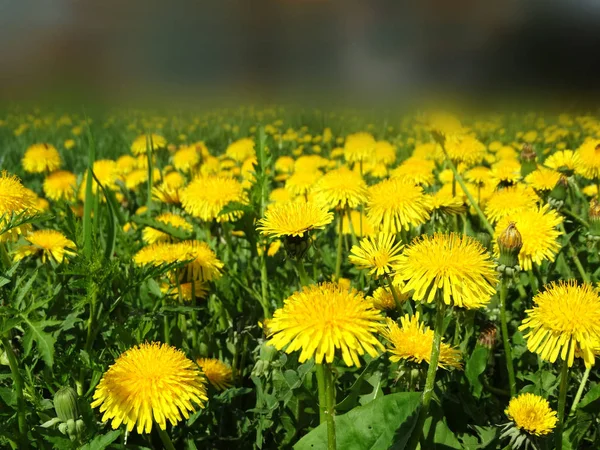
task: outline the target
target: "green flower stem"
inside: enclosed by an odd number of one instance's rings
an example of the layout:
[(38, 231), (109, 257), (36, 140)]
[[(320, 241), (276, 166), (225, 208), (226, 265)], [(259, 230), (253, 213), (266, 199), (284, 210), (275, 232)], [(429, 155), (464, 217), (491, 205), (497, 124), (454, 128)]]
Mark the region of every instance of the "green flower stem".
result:
[(295, 264), (298, 274), (300, 280), (301, 286), (308, 286), (310, 283), (311, 285), (310, 280), (308, 276), (304, 267), (302, 259), (295, 259)]
[[(89, 288), (91, 291), (91, 298), (89, 303), (90, 311), (87, 326), (86, 340), (84, 346), (84, 351), (89, 354), (93, 345), (95, 324), (96, 324), (96, 313), (97, 291), (97, 286), (92, 282)], [(79, 379), (77, 385), (78, 395), (80, 396), (84, 395), (85, 389), (85, 369), (82, 365), (79, 372)]]
[(357, 245), (358, 242), (354, 227), (351, 218), (351, 211), (348, 207), (346, 210), (347, 218), (351, 236), (352, 242), (353, 245)]
[[(192, 337), (192, 348), (197, 351), (198, 348), (198, 325), (197, 312), (194, 308), (191, 313)], [(196, 294), (195, 283), (196, 282), (192, 281), (191, 286), (191, 304), (195, 309), (196, 305)]]
[[(164, 343), (169, 344), (170, 344), (170, 331), (168, 315), (163, 310), (163, 325)], [(166, 298), (163, 298), (163, 307), (166, 307), (167, 303), (166, 302)]]
[(175, 448), (166, 430), (161, 430), (160, 426), (156, 425), (156, 428), (158, 431), (159, 436), (166, 450), (175, 450)]
[(319, 423), (326, 423), (326, 413), (327, 405), (326, 392), (324, 366), (323, 364), (315, 364), (318, 390)]
[(264, 318), (270, 318), (271, 316), (269, 305), (268, 290), (268, 283), (267, 260), (267, 253), (268, 249), (266, 244), (263, 249), (263, 253), (261, 259), (261, 297), (262, 299), (261, 306), (263, 310), (263, 314)]
[(471, 205), (477, 213), (480, 219), (482, 224), (486, 229), (491, 236), (495, 235), (494, 234), (494, 230), (486, 218), (478, 204), (473, 197), (467, 188), (466, 184), (457, 170), (456, 167), (447, 154), (444, 147), (442, 145), (448, 163), (453, 173), (455, 179), (461, 187), (468, 199)]
[(512, 398), (516, 393), (516, 387), (515, 374), (513, 365), (512, 354), (509, 339), (507, 319), (506, 302), (508, 287), (508, 281), (505, 276), (502, 276), (501, 281), (500, 290), (501, 328), (503, 345), (504, 345), (506, 363), (506, 367), (508, 375), (510, 394)]
[(335, 407), (336, 401), (335, 388), (335, 384), (332, 371), (330, 364), (324, 364), (325, 397), (326, 403), (326, 409), (325, 413), (327, 425), (328, 446), (328, 450), (336, 450), (336, 441), (335, 418)]
[(4, 243), (0, 243), (0, 256), (2, 264), (6, 270), (10, 269), (12, 265), (12, 263), (7, 251)]
[(535, 278), (534, 274), (532, 270), (529, 270), (528, 273), (529, 283), (531, 288), (532, 294), (532, 296), (535, 296), (538, 292), (538, 287), (537, 282)]
[(407, 446), (407, 450), (416, 450), (423, 432), (424, 424), (427, 418), (435, 384), (435, 380), (439, 359), (446, 306), (439, 294), (436, 299), (437, 303), (437, 311), (435, 321), (434, 336), (431, 355), (422, 399), (422, 404), (416, 424)]
[(343, 233), (343, 221), (344, 211), (342, 208), (339, 213), (339, 223), (338, 234), (337, 251), (335, 271), (335, 276), (334, 280), (337, 281), (340, 277), (342, 261), (342, 255)]
[(556, 450), (562, 450), (562, 437), (564, 428), (565, 416), (565, 409), (566, 399), (568, 387), (568, 360), (564, 359), (562, 368), (558, 403), (558, 426), (555, 435), (556, 438), (555, 445)]
[(20, 443), (18, 448), (28, 448), (29, 443), (27, 437), (26, 407), (25, 402), (23, 389), (24, 385), (23, 379), (19, 371), (19, 365), (17, 357), (12, 348), (9, 338), (6, 336), (2, 336), (1, 341), (6, 353), (10, 368), (14, 386), (17, 402), (17, 417)]
[[(567, 243), (569, 255), (573, 261), (582, 279), (586, 283), (590, 283), (590, 277), (586, 272), (577, 255), (577, 253), (570, 240)], [(563, 224), (561, 223), (559, 226), (560, 231), (564, 234), (567, 234)]]
[(589, 377), (591, 369), (591, 366), (588, 367), (587, 366), (577, 392), (571, 407), (570, 414), (571, 415), (573, 415), (576, 411), (579, 402), (580, 402), (584, 389)]
[[(179, 313), (177, 322), (175, 323), (179, 322), (179, 324), (184, 342), (187, 344), (187, 319), (184, 313)], [(184, 301), (179, 276), (176, 275), (176, 283), (178, 295), (179, 305), (183, 305)], [(193, 286), (193, 280), (192, 283)]]

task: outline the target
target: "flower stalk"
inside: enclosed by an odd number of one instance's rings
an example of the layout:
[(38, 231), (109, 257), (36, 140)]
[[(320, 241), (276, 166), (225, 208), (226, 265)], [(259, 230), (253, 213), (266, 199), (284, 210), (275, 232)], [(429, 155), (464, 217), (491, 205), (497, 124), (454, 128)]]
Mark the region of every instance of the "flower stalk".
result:
[(506, 280), (506, 276), (501, 276), (500, 288), (501, 330), (506, 362), (506, 366), (509, 382), (509, 389), (511, 397), (516, 396), (516, 383), (511, 348), (509, 340), (507, 319), (506, 302), (508, 287), (508, 280)]
[(337, 245), (337, 250), (335, 272), (335, 281), (339, 280), (341, 271), (342, 259), (343, 234), (343, 225), (344, 209), (340, 209), (339, 214), (338, 238)]
[(18, 448), (28, 448), (29, 445), (27, 437), (26, 406), (24, 396), (24, 384), (23, 379), (19, 371), (19, 365), (17, 357), (13, 351), (12, 346), (8, 337), (2, 336), (1, 341), (6, 353), (14, 384), (15, 393), (17, 402), (17, 417), (20, 443)]
[(578, 404), (580, 401), (585, 387), (589, 377), (592, 366), (587, 366), (581, 381), (577, 392), (571, 407), (570, 414), (571, 415), (572, 415), (576, 412)]
[(555, 436), (556, 436), (555, 446), (556, 450), (562, 450), (563, 446), (563, 436), (565, 417), (565, 409), (566, 399), (568, 387), (568, 359), (564, 359), (561, 374), (559, 395), (558, 404), (558, 424)]
[(158, 431), (159, 436), (166, 450), (175, 450), (175, 448), (166, 430), (161, 429), (158, 425), (156, 427)]

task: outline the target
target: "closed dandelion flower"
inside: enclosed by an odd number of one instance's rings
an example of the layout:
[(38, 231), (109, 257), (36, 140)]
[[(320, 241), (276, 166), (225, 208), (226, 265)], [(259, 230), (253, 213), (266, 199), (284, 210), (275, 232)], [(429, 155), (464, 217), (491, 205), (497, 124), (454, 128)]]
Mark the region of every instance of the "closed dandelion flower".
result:
[(600, 140), (588, 138), (584, 142), (577, 150), (577, 154), (581, 162), (579, 166), (576, 169), (577, 173), (588, 179), (596, 179), (600, 178)]
[(230, 144), (227, 148), (225, 154), (230, 158), (238, 162), (242, 162), (248, 159), (248, 158), (255, 157), (254, 141), (250, 138), (242, 138)]
[(194, 180), (186, 187), (181, 191), (180, 196), (182, 205), (186, 212), (205, 221), (210, 221), (225, 222), (232, 221), (242, 216), (242, 211), (237, 211), (221, 214), (222, 210), (231, 203), (240, 203), (245, 204), (248, 200), (241, 183), (234, 179), (220, 176), (202, 176)]
[[(35, 198), (16, 176), (11, 175), (4, 171), (0, 173), (0, 229), (4, 228), (8, 223), (13, 215), (18, 215), (30, 210), (33, 215), (35, 212)], [(31, 224), (26, 224), (13, 228), (8, 231), (0, 234), (0, 243), (9, 240), (14, 240), (21, 234), (25, 233), (31, 229)]]
[(146, 343), (132, 348), (121, 355), (103, 376), (95, 390), (91, 407), (99, 407), (103, 422), (111, 421), (111, 427), (116, 430), (123, 423), (130, 433), (135, 427), (138, 433), (150, 433), (154, 422), (164, 431), (168, 421), (175, 425), (184, 418), (188, 419), (196, 409), (195, 404), (203, 409), (207, 400), (205, 382), (197, 365), (186, 357), (183, 352), (167, 344), (155, 343)]
[(350, 261), (353, 264), (359, 269), (364, 269), (369, 270), (369, 274), (373, 275), (377, 278), (383, 275), (390, 273), (394, 264), (398, 262), (402, 246), (400, 243), (396, 243), (394, 234), (379, 233), (376, 235), (370, 236), (362, 240), (359, 245), (354, 245), (351, 250)]
[(490, 222), (495, 223), (504, 217), (510, 215), (518, 214), (526, 210), (536, 208), (538, 197), (533, 189), (520, 185), (504, 188), (495, 192), (487, 201), (485, 211), (486, 216)]
[(285, 203), (276, 203), (269, 206), (265, 213), (265, 217), (259, 220), (257, 230), (263, 234), (273, 237), (287, 236), (294, 237), (302, 237), (311, 230), (323, 228), (333, 221), (333, 214), (324, 207), (314, 202), (294, 201)]
[(515, 223), (521, 235), (523, 245), (518, 256), (520, 267), (524, 270), (531, 270), (533, 263), (541, 265), (543, 261), (553, 261), (561, 246), (557, 239), (562, 233), (556, 229), (562, 222), (562, 217), (547, 205), (544, 206), (528, 209), (504, 217), (497, 223), (495, 234), (497, 236), (508, 227), (511, 222)]
[(46, 262), (47, 260), (51, 259), (58, 263), (62, 262), (65, 256), (71, 256), (76, 253), (72, 250), (76, 248), (75, 242), (68, 239), (61, 232), (53, 230), (41, 230), (37, 231), (33, 231), (24, 238), (31, 245), (24, 245), (17, 248), (14, 253), (14, 260), (17, 261), (29, 256), (41, 254), (42, 262)]
[(284, 306), (276, 311), (268, 326), (270, 337), (269, 344), (280, 350), (285, 349), (286, 354), (300, 350), (299, 361), (304, 362), (311, 358), (318, 364), (333, 362), (336, 350), (340, 350), (343, 361), (348, 366), (361, 366), (359, 356), (366, 353), (375, 358), (378, 354), (378, 350), (384, 348), (374, 335), (380, 329), (383, 318), (362, 295), (354, 289), (348, 290), (335, 283), (325, 283), (304, 287), (301, 292), (297, 292), (284, 301)]
[(344, 167), (328, 172), (317, 183), (313, 191), (317, 200), (330, 208), (338, 208), (343, 209), (348, 208), (355, 208), (366, 202), (367, 196), (367, 186), (361, 175)]
[[(184, 218), (179, 215), (171, 213), (165, 213), (156, 217), (156, 220), (165, 224), (170, 225), (183, 231), (191, 233), (193, 229), (192, 225), (187, 222)], [(151, 227), (145, 227), (142, 233), (142, 238), (145, 243), (152, 244), (161, 241), (168, 241), (174, 239), (171, 235)]]
[(64, 200), (69, 201), (74, 201), (76, 196), (76, 187), (77, 179), (76, 175), (68, 171), (56, 171), (46, 177), (43, 183), (44, 194), (50, 199), (54, 201)]
[(404, 180), (394, 179), (388, 179), (370, 187), (366, 210), (368, 217), (374, 225), (378, 223), (382, 232), (399, 233), (402, 229), (409, 230), (411, 226), (418, 226), (429, 220), (430, 199), (424, 194), (422, 188)]
[(511, 399), (505, 413), (510, 420), (514, 422), (515, 426), (531, 435), (539, 436), (546, 435), (552, 432), (558, 422), (557, 413), (551, 409), (548, 401), (542, 397), (532, 393), (525, 393)]
[(27, 149), (22, 160), (23, 169), (29, 173), (35, 173), (52, 172), (58, 169), (62, 163), (60, 156), (56, 148), (50, 144), (42, 143), (40, 144), (34, 144)]
[(221, 391), (233, 386), (233, 371), (229, 365), (215, 358), (200, 358), (195, 360), (202, 370), (203, 374), (216, 389)]
[[(386, 349), (391, 355), (389, 360), (396, 362), (403, 360), (420, 364), (424, 362), (429, 364), (432, 352), (434, 336), (433, 330), (423, 324), (419, 319), (419, 312), (412, 316), (407, 314), (400, 318), (401, 326), (391, 319), (387, 319), (386, 326), (381, 333), (388, 342)], [(440, 348), (438, 367), (445, 369), (451, 368), (462, 369), (461, 355), (460, 350), (452, 348), (449, 344), (442, 342)]]
[(579, 285), (573, 280), (567, 282), (552, 283), (542, 292), (537, 294), (533, 299), (534, 307), (526, 311), (527, 316), (518, 330), (526, 331), (527, 346), (530, 351), (539, 354), (542, 359), (554, 363), (559, 356), (564, 361), (568, 361), (568, 367), (572, 366), (576, 355), (581, 355), (587, 368), (595, 364), (595, 352), (600, 346), (600, 298), (596, 289), (588, 284)]
[(435, 162), (430, 160), (412, 157), (402, 162), (400, 166), (391, 171), (391, 178), (396, 178), (403, 179), (417, 185), (429, 186), (432, 185), (435, 179), (433, 172), (435, 168)]
[(348, 163), (354, 163), (364, 161), (373, 157), (374, 155), (377, 144), (373, 136), (370, 133), (362, 132), (347, 135), (344, 147), (344, 157)]
[(550, 191), (554, 189), (560, 179), (561, 174), (557, 171), (543, 167), (541, 167), (528, 174), (525, 178), (525, 183), (532, 187), (535, 190), (539, 192)]
[(436, 294), (440, 292), (440, 298), (445, 304), (468, 308), (478, 308), (488, 303), (494, 293), (498, 278), (493, 261), (478, 241), (465, 235), (437, 233), (432, 236), (424, 235), (405, 248), (396, 267), (396, 276), (406, 282), (403, 292), (414, 291), (413, 300), (431, 303), (436, 299)]
[(166, 139), (162, 136), (155, 134), (144, 134), (137, 137), (133, 142), (131, 146), (131, 152), (137, 156), (142, 155), (146, 155), (150, 151), (155, 151), (166, 147), (167, 143)]

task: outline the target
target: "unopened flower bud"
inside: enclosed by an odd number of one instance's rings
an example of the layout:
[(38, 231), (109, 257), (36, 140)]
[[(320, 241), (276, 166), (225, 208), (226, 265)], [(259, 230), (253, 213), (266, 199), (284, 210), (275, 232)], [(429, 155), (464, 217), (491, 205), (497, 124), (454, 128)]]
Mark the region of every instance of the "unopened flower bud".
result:
[(568, 179), (565, 175), (561, 175), (560, 179), (552, 191), (551, 191), (550, 195), (551, 199), (563, 201), (567, 198)]
[(516, 226), (515, 222), (510, 222), (507, 228), (501, 233), (497, 239), (500, 254), (499, 263), (500, 265), (504, 265), (508, 267), (513, 267), (518, 265), (518, 255), (523, 245), (522, 238)]
[(537, 166), (536, 159), (537, 155), (531, 144), (524, 144), (520, 155), (521, 163), (521, 174), (523, 178), (535, 170), (536, 170)]
[(590, 226), (590, 234), (596, 236), (600, 236), (600, 203), (595, 198), (590, 201), (588, 215)]
[(309, 248), (311, 244), (310, 238), (306, 232), (303, 236), (288, 236), (284, 241), (284, 245), (288, 256), (294, 259), (301, 260)]
[(497, 335), (497, 329), (496, 325), (490, 322), (483, 327), (477, 340), (477, 344), (487, 348), (491, 350), (495, 347), (496, 343)]
[(67, 428), (67, 435), (69, 436), (70, 440), (74, 441), (77, 437), (77, 429), (75, 421), (76, 420), (70, 419), (66, 422)]
[(57, 391), (54, 396), (54, 406), (57, 416), (62, 422), (66, 422), (70, 420), (77, 420), (79, 416), (77, 404), (77, 395), (74, 389), (69, 386), (65, 386)]

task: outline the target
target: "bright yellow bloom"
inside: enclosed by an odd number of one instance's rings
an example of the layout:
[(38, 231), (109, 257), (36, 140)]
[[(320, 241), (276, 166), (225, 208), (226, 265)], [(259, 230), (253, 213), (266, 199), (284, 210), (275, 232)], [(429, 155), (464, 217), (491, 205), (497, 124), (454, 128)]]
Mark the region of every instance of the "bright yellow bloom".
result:
[(248, 159), (248, 158), (255, 157), (254, 141), (250, 138), (243, 138), (233, 142), (227, 147), (226, 152), (226, 156), (238, 162), (242, 162)]
[(317, 200), (330, 208), (355, 208), (366, 202), (367, 196), (367, 187), (365, 182), (360, 174), (350, 170), (346, 166), (336, 170), (330, 171), (321, 178), (316, 185), (313, 192)]
[(364, 132), (357, 133), (351, 134), (346, 137), (344, 149), (344, 155), (347, 162), (351, 163), (364, 161), (373, 157), (374, 155), (377, 144), (374, 138), (371, 134)]
[(565, 150), (563, 151), (558, 151), (549, 156), (544, 162), (545, 166), (553, 169), (559, 171), (570, 171), (579, 170), (582, 164), (582, 162), (579, 154), (570, 150)]
[(242, 216), (242, 211), (235, 211), (221, 214), (224, 208), (231, 203), (237, 203), (246, 204), (248, 200), (241, 183), (234, 179), (220, 176), (202, 176), (192, 181), (187, 187), (182, 190), (180, 194), (182, 205), (186, 212), (205, 221), (212, 221), (223, 222), (232, 221)]
[[(386, 348), (391, 355), (390, 359), (393, 363), (402, 360), (406, 360), (420, 364), (424, 362), (429, 364), (432, 351), (434, 335), (434, 331), (419, 321), (419, 312), (412, 316), (407, 314), (400, 318), (401, 327), (393, 320), (387, 318), (386, 327), (382, 331), (382, 335), (390, 343)], [(452, 348), (449, 344), (441, 342), (438, 367), (446, 369), (450, 367), (458, 369), (462, 369), (461, 355), (460, 350)]]
[[(32, 216), (35, 212), (36, 207), (35, 204), (36, 198), (21, 182), (18, 178), (4, 171), (0, 173), (0, 230), (2, 230), (8, 223), (13, 215), (23, 214), (27, 211), (31, 211)], [(4, 233), (0, 233), (0, 243), (9, 240), (17, 239), (20, 234), (24, 234), (31, 229), (31, 224), (25, 224), (11, 229)]]
[(166, 139), (160, 135), (154, 134), (144, 134), (137, 137), (134, 141), (131, 146), (131, 152), (137, 156), (142, 155), (146, 155), (149, 150), (155, 151), (158, 149), (165, 148), (167, 144)]
[(444, 146), (449, 158), (456, 163), (463, 162), (468, 165), (478, 164), (482, 162), (486, 154), (486, 149), (485, 145), (475, 138), (469, 135), (452, 135), (447, 137)]
[(554, 170), (543, 167), (539, 167), (538, 169), (528, 174), (525, 178), (525, 182), (530, 186), (537, 191), (551, 191), (556, 185), (560, 179), (561, 175), (560, 173)]
[(31, 173), (35, 173), (52, 172), (58, 169), (62, 163), (60, 156), (56, 148), (50, 144), (43, 143), (39, 144), (34, 144), (27, 149), (22, 160), (22, 164), (25, 171)]
[(528, 349), (539, 354), (542, 359), (554, 363), (559, 356), (564, 361), (568, 361), (568, 365), (572, 367), (575, 355), (581, 355), (587, 368), (593, 366), (595, 362), (595, 352), (600, 346), (600, 298), (596, 289), (588, 284), (578, 285), (575, 280), (566, 282), (552, 283), (542, 292), (537, 294), (533, 299), (534, 305), (532, 309), (526, 310), (527, 315), (519, 329), (528, 331), (524, 336), (527, 340)]
[(347, 366), (360, 366), (359, 355), (366, 353), (373, 357), (378, 356), (378, 349), (384, 348), (374, 335), (381, 327), (382, 316), (360, 292), (354, 289), (348, 290), (334, 283), (305, 286), (301, 292), (297, 292), (284, 301), (284, 306), (276, 311), (268, 326), (271, 337), (268, 343), (280, 350), (285, 348), (286, 353), (302, 350), (298, 361), (303, 362), (314, 357), (316, 364), (333, 363), (336, 348), (341, 350), (341, 356)]
[(535, 208), (537, 204), (538, 197), (532, 188), (520, 185), (507, 187), (497, 191), (488, 199), (485, 211), (486, 216), (490, 222), (495, 223), (505, 216), (517, 214), (527, 210)]
[(292, 195), (299, 196), (305, 196), (312, 191), (318, 181), (323, 178), (323, 174), (320, 170), (308, 171), (297, 171), (286, 180), (285, 187)]
[(379, 233), (376, 235), (367, 237), (361, 240), (359, 244), (352, 247), (349, 259), (358, 269), (368, 269), (370, 276), (374, 274), (376, 278), (388, 273), (392, 272), (393, 265), (398, 262), (402, 247), (401, 243), (396, 243), (394, 234)]
[[(105, 189), (114, 190), (118, 189), (117, 183), (120, 179), (118, 167), (115, 161), (111, 160), (98, 160), (93, 163), (93, 168), (94, 173), (102, 185)], [(85, 202), (85, 196), (87, 180), (87, 173), (86, 171), (82, 181), (79, 192), (79, 199)], [(96, 193), (98, 189), (98, 185), (94, 179), (92, 181), (92, 192)]]
[[(126, 175), (130, 173), (138, 167), (138, 160), (134, 157), (130, 155), (126, 154), (119, 157), (116, 161), (117, 171), (119, 175)], [(147, 167), (145, 170), (147, 171)]]
[[(165, 213), (156, 217), (157, 221), (161, 222), (191, 233), (193, 229), (192, 225), (187, 222), (184, 218), (179, 215), (171, 213)], [(142, 233), (142, 238), (145, 243), (152, 244), (161, 241), (169, 241), (173, 239), (171, 235), (151, 227), (145, 227)]]
[(588, 179), (596, 179), (600, 178), (600, 140), (588, 138), (583, 143), (577, 150), (577, 154), (581, 162), (577, 170), (578, 173)]
[[(495, 231), (496, 237), (506, 229), (511, 222), (515, 223), (517, 228), (521, 235), (523, 244), (518, 256), (519, 264), (523, 270), (527, 271), (532, 269), (532, 264), (541, 265), (544, 260), (553, 261), (557, 253), (561, 248), (560, 244), (557, 240), (561, 233), (556, 227), (562, 223), (562, 217), (555, 211), (551, 209), (547, 204), (542, 207), (536, 207), (505, 216), (497, 223)], [(495, 246), (498, 253), (497, 242)]]
[[(383, 310), (394, 310), (397, 306), (394, 298), (392, 293), (388, 287), (379, 287), (373, 291), (373, 295), (365, 298), (370, 301), (376, 309)], [(406, 294), (400, 291), (404, 285), (403, 281), (399, 284), (394, 281), (393, 284), (400, 301), (401, 302), (405, 301), (410, 297)]]
[(407, 282), (402, 292), (414, 291), (413, 299), (417, 301), (434, 302), (439, 291), (440, 298), (445, 304), (468, 308), (478, 308), (488, 303), (494, 293), (498, 277), (494, 263), (480, 243), (474, 239), (465, 235), (437, 233), (433, 236), (424, 235), (405, 248), (396, 267), (396, 276)]
[(293, 201), (285, 203), (276, 203), (269, 206), (265, 213), (265, 217), (259, 220), (257, 230), (263, 234), (274, 237), (285, 236), (296, 236), (303, 237), (305, 233), (315, 229), (321, 229), (333, 221), (333, 214), (322, 206), (314, 202)]
[(517, 183), (521, 178), (521, 165), (517, 159), (502, 159), (493, 165), (491, 171), (491, 176), (493, 184), (496, 186), (502, 183), (513, 184)]
[(290, 174), (294, 172), (295, 161), (292, 157), (288, 156), (280, 156), (275, 162), (274, 167), (276, 172), (284, 174)]
[(362, 237), (371, 235), (375, 233), (375, 228), (369, 219), (363, 214), (361, 219), (361, 213), (356, 210), (351, 210), (350, 215), (350, 223), (348, 220), (348, 214), (344, 214), (343, 221), (342, 230), (344, 235), (349, 235), (353, 234), (358, 237)]
[(199, 164), (200, 160), (200, 154), (194, 145), (180, 149), (172, 156), (173, 165), (176, 169), (186, 173), (195, 168)]
[(477, 185), (481, 186), (484, 184), (489, 182), (491, 178), (491, 169), (483, 166), (476, 166), (466, 172), (465, 175), (466, 180)]
[(423, 224), (429, 219), (430, 199), (424, 193), (421, 187), (409, 182), (397, 179), (387, 179), (369, 188), (369, 199), (367, 205), (367, 215), (373, 224), (378, 224), (382, 232), (399, 233), (402, 229), (409, 230), (411, 226), (417, 226)]
[(197, 365), (186, 357), (183, 352), (167, 344), (155, 343), (146, 343), (132, 348), (121, 355), (103, 376), (95, 390), (91, 407), (100, 407), (103, 422), (111, 421), (111, 427), (116, 430), (123, 423), (130, 433), (135, 427), (138, 433), (150, 433), (154, 421), (164, 431), (168, 420), (174, 426), (184, 418), (188, 419), (195, 408), (192, 402), (203, 408), (207, 400), (205, 382)]
[(402, 162), (400, 166), (391, 171), (391, 178), (397, 178), (406, 180), (414, 184), (419, 184), (425, 186), (431, 186), (435, 180), (433, 172), (435, 168), (435, 162), (431, 160), (412, 157)]
[[(430, 196), (431, 210), (451, 215), (457, 215), (463, 213), (466, 209), (465, 202), (461, 196), (452, 196), (452, 185), (444, 185), (442, 189)], [(461, 194), (462, 190), (459, 185), (458, 193)]]
[(56, 201), (63, 199), (67, 201), (74, 201), (76, 196), (76, 185), (77, 179), (76, 175), (68, 171), (56, 171), (46, 177), (43, 184), (43, 189), (46, 196), (50, 199)]
[(551, 409), (548, 401), (542, 397), (532, 393), (524, 393), (511, 399), (505, 413), (515, 424), (517, 428), (521, 429), (532, 435), (539, 436), (549, 434), (555, 427), (558, 421), (556, 412)]
[(208, 287), (207, 283), (198, 280), (191, 282), (180, 283), (178, 289), (176, 280), (170, 280), (170, 282), (161, 285), (161, 290), (165, 295), (178, 300), (180, 295), (179, 288), (181, 291), (181, 299), (186, 302), (190, 302), (193, 296), (196, 299), (202, 299), (206, 297), (208, 293)]
[(232, 386), (233, 382), (233, 371), (229, 365), (215, 358), (200, 358), (195, 360), (202, 370), (203, 373), (211, 384), (218, 390), (222, 391)]
[(376, 142), (373, 160), (377, 163), (383, 164), (384, 166), (388, 166), (392, 164), (396, 161), (396, 148), (390, 143), (386, 141), (381, 140)]
[(66, 256), (71, 256), (76, 253), (72, 250), (77, 248), (74, 242), (68, 239), (61, 232), (53, 230), (40, 230), (29, 233), (24, 239), (32, 245), (23, 245), (17, 248), (14, 253), (14, 260), (18, 261), (28, 256), (32, 256), (41, 253), (42, 262), (46, 262), (49, 258), (60, 264)]

